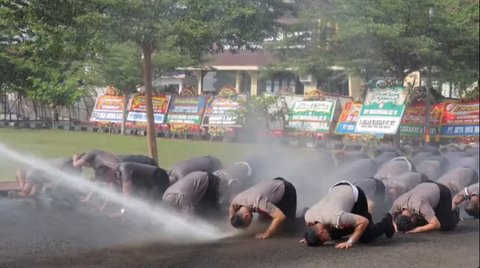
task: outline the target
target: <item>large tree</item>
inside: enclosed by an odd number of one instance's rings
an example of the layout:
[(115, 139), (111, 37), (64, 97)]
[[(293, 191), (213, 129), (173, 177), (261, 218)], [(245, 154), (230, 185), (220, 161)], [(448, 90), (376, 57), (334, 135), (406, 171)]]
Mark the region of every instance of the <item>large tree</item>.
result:
[[(407, 0), (403, 1), (387, 0), (383, 1), (373, 0), (353, 0), (349, 1), (331, 0), (332, 8), (327, 11), (329, 16), (337, 21), (339, 29), (334, 39), (334, 52), (342, 64), (352, 70), (359, 72), (367, 70), (378, 73), (383, 71), (398, 81), (402, 81), (409, 72), (419, 70), (439, 75), (454, 72), (458, 75), (457, 66), (464, 66), (463, 70), (476, 71), (478, 81), (478, 4), (472, 4), (476, 1), (463, 1), (459, 6), (458, 1), (442, 0)], [(476, 19), (477, 23), (472, 23), (475, 17), (472, 13), (477, 14)], [(477, 55), (473, 61), (473, 55)]]
[[(5, 35), (12, 39), (8, 43), (14, 58), (23, 60), (23, 65), (33, 69), (35, 76), (46, 77), (55, 69), (62, 77), (62, 81), (68, 79), (64, 76), (69, 73), (73, 62), (97, 55), (98, 48), (104, 47), (106, 43), (132, 42), (142, 51), (143, 65), (143, 80), (147, 100), (148, 140), (150, 155), (157, 158), (156, 137), (153, 118), (152, 100), (152, 55), (166, 55), (172, 51), (179, 55), (185, 55), (199, 63), (205, 53), (215, 53), (225, 49), (234, 50), (249, 48), (254, 44), (274, 35), (278, 26), (275, 20), (282, 15), (286, 7), (283, 0), (206, 0), (202, 1), (194, 0), (87, 0), (83, 1), (67, 0), (58, 1), (40, 0), (13, 0), (1, 2), (1, 24), (11, 29)], [(186, 62), (175, 62), (179, 66), (184, 66)]]
[[(82, 1), (65, 0), (61, 1), (35, 0), (11, 0), (9, 1), (0, 1), (0, 70), (2, 74), (0, 80), (0, 86), (3, 90), (16, 93), (22, 96), (29, 96), (56, 109), (72, 103), (81, 95), (82, 91), (75, 88), (78, 83), (76, 76), (83, 67), (82, 61), (89, 56), (94, 54), (94, 48), (100, 45), (103, 40), (94, 35), (99, 32), (88, 28), (85, 19), (87, 14), (99, 7), (90, 0)], [(89, 24), (98, 20), (94, 16), (88, 16)]]
[(95, 57), (86, 63), (88, 67), (83, 75), (83, 79), (84, 83), (92, 85), (103, 86), (112, 85), (125, 97), (121, 128), (121, 134), (124, 135), (127, 113), (127, 104), (130, 96), (142, 83), (141, 51), (136, 45), (128, 42), (122, 44), (118, 43), (114, 43), (98, 51)]
[[(180, 54), (188, 55), (192, 59), (200, 62), (204, 53), (216, 53), (226, 48), (232, 50), (250, 47), (254, 43), (262, 40), (274, 34), (278, 25), (274, 21), (283, 14), (285, 4), (280, 0), (245, 0), (240, 2), (232, 0), (206, 0), (202, 1), (192, 0), (97, 0), (104, 5), (100, 12), (104, 17), (109, 26), (111, 37), (119, 41), (129, 41), (138, 45), (142, 52), (143, 60), (143, 74), (146, 99), (147, 125), (147, 136), (149, 152), (153, 158), (157, 158), (157, 151), (152, 102), (152, 55), (165, 53), (173, 50)], [(178, 62), (179, 67), (185, 63)]]
[(346, 67), (347, 72), (355, 73), (367, 79), (377, 76), (388, 76), (399, 82), (410, 72), (419, 70), (442, 81), (449, 81), (465, 86), (478, 80), (479, 53), (478, 38), (479, 15), (478, 0), (406, 0), (402, 1), (390, 0), (379, 1), (375, 0), (325, 0), (319, 1), (299, 0), (297, 5), (302, 19), (298, 24), (290, 27), (290, 31), (305, 32), (309, 35), (292, 35), (282, 42), (283, 46), (274, 50), (286, 59), (284, 63), (304, 72), (319, 73), (320, 76), (328, 76), (328, 66), (334, 65)]

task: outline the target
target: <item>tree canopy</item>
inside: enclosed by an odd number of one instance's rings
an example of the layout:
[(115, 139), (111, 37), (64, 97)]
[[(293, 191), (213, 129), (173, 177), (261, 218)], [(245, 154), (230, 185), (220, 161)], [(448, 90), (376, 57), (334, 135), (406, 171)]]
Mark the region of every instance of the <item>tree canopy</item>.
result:
[(368, 79), (374, 76), (385, 76), (400, 81), (410, 72), (419, 70), (425, 73), (430, 73), (437, 79), (456, 83), (464, 87), (478, 81), (479, 64), (478, 57), (479, 16), (478, 1), (472, 0), (457, 1), (451, 0), (407, 0), (403, 1), (387, 0), (383, 1), (373, 0), (359, 0), (343, 1), (339, 0), (317, 1), (302, 0), (299, 12), (304, 19), (290, 30), (309, 33), (307, 37), (295, 35), (288, 39), (282, 49), (275, 50), (286, 58), (284, 65), (297, 66), (298, 72), (322, 73), (327, 67), (335, 65), (345, 67), (348, 72), (357, 74)]

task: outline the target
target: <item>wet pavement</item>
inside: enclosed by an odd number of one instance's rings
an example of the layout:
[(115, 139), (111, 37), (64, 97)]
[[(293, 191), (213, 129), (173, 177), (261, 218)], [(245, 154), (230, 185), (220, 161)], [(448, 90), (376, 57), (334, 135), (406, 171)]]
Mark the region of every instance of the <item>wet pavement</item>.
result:
[(266, 240), (255, 240), (252, 235), (229, 238), (209, 243), (183, 244), (168, 242), (159, 237), (162, 242), (139, 242), (152, 237), (153, 229), (147, 230), (144, 226), (108, 219), (80, 209), (72, 210), (42, 209), (34, 208), (31, 203), (18, 201), (5, 203), (0, 201), (0, 223), (2, 227), (0, 231), (0, 267), (459, 267), (479, 267), (479, 220), (467, 219), (460, 223), (456, 230), (446, 233), (437, 232), (411, 235), (397, 234), (391, 239), (383, 237), (368, 245), (359, 244), (348, 250), (335, 249), (332, 244), (317, 248), (308, 248), (298, 243), (301, 234), (274, 237)]

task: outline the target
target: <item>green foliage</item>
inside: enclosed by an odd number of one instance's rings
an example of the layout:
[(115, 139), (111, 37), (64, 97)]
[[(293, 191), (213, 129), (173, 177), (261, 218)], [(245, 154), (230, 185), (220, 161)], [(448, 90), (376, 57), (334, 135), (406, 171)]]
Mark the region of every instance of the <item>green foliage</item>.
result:
[(101, 50), (93, 60), (89, 62), (84, 77), (86, 83), (101, 86), (112, 85), (122, 92), (124, 94), (132, 94), (142, 82), (142, 76), (141, 53), (140, 49), (134, 44), (128, 42), (123, 44), (115, 43)]
[(333, 70), (330, 68), (335, 65), (335, 56), (330, 49), (330, 42), (332, 37), (335, 32), (335, 25), (326, 20), (320, 20), (318, 10), (300, 11), (299, 15), (302, 19), (297, 23), (283, 26), (282, 37), (280, 41), (265, 46), (280, 59), (281, 63), (269, 67), (270, 71), (274, 73), (280, 71), (290, 70), (299, 75), (313, 74), (315, 77), (324, 78), (333, 75)]
[(347, 1), (339, 0), (321, 1), (301, 0), (299, 4), (302, 21), (299, 24), (287, 27), (286, 32), (310, 32), (308, 36), (293, 36), (284, 40), (281, 46), (275, 46), (273, 50), (284, 57), (283, 65), (292, 67), (301, 74), (308, 72), (322, 78), (330, 76), (328, 67), (334, 65), (346, 67), (347, 71), (369, 79), (375, 76), (385, 76), (400, 81), (410, 72), (418, 70), (442, 81), (450, 81), (465, 88), (478, 81), (479, 67), (479, 15), (478, 0), (406, 0), (402, 1), (392, 0), (351, 0)]
[(40, 78), (32, 78), (32, 89), (28, 92), (28, 96), (34, 100), (45, 104), (54, 109), (72, 105), (85, 95), (86, 91), (79, 86), (78, 80), (74, 79), (63, 79), (62, 75), (58, 72), (52, 71), (48, 76)]
[(258, 130), (258, 126), (259, 127), (263, 126), (266, 130), (270, 130), (270, 122), (275, 121), (280, 121), (284, 122), (288, 113), (288, 110), (284, 109), (284, 106), (279, 104), (281, 101), (281, 96), (249, 96), (247, 100), (240, 99), (239, 102), (242, 108), (237, 111), (239, 117), (243, 119), (246, 123), (246, 127), (250, 126)]

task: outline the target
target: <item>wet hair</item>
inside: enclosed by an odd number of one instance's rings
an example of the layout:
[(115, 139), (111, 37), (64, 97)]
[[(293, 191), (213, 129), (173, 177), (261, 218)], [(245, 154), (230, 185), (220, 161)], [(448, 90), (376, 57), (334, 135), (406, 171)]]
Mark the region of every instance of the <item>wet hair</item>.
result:
[(316, 247), (321, 245), (321, 241), (320, 238), (317, 233), (314, 229), (309, 229), (309, 230), (305, 232), (304, 236), (307, 246), (312, 247)]
[(415, 228), (419, 226), (423, 226), (429, 223), (424, 219), (424, 217), (419, 214), (415, 213), (414, 212), (411, 218), (412, 226), (414, 228)]
[(396, 223), (398, 231), (402, 232), (406, 232), (413, 229), (414, 227), (413, 223), (412, 222), (411, 217), (404, 215), (399, 215), (396, 220)]
[(243, 219), (243, 218), (241, 214), (238, 213), (233, 216), (232, 217), (230, 220), (231, 225), (235, 228), (246, 228), (248, 226)]

